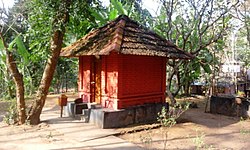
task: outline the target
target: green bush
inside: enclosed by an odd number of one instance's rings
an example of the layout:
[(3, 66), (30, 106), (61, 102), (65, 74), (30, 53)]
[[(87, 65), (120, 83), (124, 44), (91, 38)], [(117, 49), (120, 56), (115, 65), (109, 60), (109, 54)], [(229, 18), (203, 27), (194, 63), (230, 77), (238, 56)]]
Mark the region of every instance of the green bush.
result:
[(13, 125), (13, 124), (17, 123), (18, 117), (17, 109), (16, 104), (16, 102), (15, 101), (11, 101), (7, 111), (3, 119), (3, 121), (9, 125)]

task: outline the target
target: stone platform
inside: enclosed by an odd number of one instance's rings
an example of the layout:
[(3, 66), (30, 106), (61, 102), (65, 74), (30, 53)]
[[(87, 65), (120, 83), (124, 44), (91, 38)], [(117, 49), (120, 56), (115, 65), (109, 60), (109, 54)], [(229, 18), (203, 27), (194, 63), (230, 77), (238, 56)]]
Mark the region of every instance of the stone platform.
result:
[(148, 104), (136, 106), (125, 109), (117, 110), (113, 110), (106, 108), (102, 108), (90, 109), (89, 120), (90, 123), (93, 123), (99, 127), (104, 129), (109, 128), (115, 128), (124, 127), (129, 125), (136, 124), (153, 123), (157, 121), (158, 112), (160, 112), (163, 106), (167, 108), (167, 110), (169, 106), (168, 103), (156, 103), (152, 104)]
[(240, 99), (233, 96), (213, 96), (211, 97), (210, 106), (210, 111), (211, 113), (215, 113), (230, 116), (234, 116), (248, 118), (250, 117), (250, 104), (249, 100), (245, 99), (239, 100), (237, 99)]

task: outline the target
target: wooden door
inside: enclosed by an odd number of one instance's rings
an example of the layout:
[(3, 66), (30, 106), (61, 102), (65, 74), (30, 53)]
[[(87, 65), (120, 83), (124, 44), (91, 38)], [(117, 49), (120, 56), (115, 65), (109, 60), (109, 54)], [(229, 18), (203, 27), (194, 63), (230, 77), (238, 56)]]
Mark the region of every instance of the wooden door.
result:
[(101, 57), (97, 58), (94, 56), (93, 55), (91, 71), (92, 72), (91, 75), (91, 86), (90, 84), (91, 90), (91, 102), (96, 102), (94, 103), (100, 104), (101, 102), (101, 65), (102, 67), (101, 62)]

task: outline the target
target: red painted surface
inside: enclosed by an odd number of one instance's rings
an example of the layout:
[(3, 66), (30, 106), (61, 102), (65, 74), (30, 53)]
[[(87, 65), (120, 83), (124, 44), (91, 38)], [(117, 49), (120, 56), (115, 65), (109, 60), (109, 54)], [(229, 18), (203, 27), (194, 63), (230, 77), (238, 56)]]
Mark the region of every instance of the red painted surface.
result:
[(138, 105), (148, 103), (156, 103), (165, 101), (166, 73), (166, 58), (162, 57), (143, 56), (129, 55), (122, 55), (120, 60), (119, 73), (119, 82), (122, 84), (119, 84), (118, 108), (124, 108), (129, 107), (134, 105)]
[(118, 96), (118, 78), (119, 70), (118, 72), (119, 66), (119, 58), (120, 56), (116, 53), (111, 53), (110, 55), (106, 56), (102, 59), (103, 66), (102, 71), (103, 69), (102, 80), (102, 87), (105, 87), (105, 91), (104, 95), (103, 93), (101, 94), (105, 96), (102, 97), (102, 106), (105, 107), (117, 109), (117, 101), (116, 103)]
[[(106, 56), (101, 56), (101, 106), (109, 108), (118, 109), (130, 107), (135, 105), (139, 105), (147, 103), (160, 103), (165, 102), (166, 72), (166, 58), (162, 57), (143, 56), (127, 55), (121, 55), (116, 53), (112, 53)], [(79, 58), (79, 92), (82, 97), (86, 101), (90, 102), (90, 98), (92, 93), (90, 84), (92, 81), (91, 75), (93, 71), (93, 67), (91, 66), (93, 59), (97, 59), (93, 56), (85, 56)]]
[(81, 97), (82, 98), (84, 102), (90, 102), (90, 94), (91, 96), (90, 89), (90, 84), (91, 80), (90, 82), (91, 68), (91, 56), (83, 56), (79, 58), (79, 84), (78, 82), (79, 97)]

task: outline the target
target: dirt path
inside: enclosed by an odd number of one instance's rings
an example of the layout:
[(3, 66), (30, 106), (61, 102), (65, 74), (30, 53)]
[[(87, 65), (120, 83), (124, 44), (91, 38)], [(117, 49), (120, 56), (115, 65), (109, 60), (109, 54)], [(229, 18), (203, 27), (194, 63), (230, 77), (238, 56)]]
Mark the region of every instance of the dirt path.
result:
[[(199, 101), (199, 108), (195, 109), (189, 109), (180, 119), (178, 124), (168, 130), (167, 140), (164, 140), (163, 135), (165, 130), (161, 128), (157, 128), (133, 133), (127, 133), (118, 137), (123, 138), (119, 140), (117, 138), (107, 135), (112, 134), (106, 130), (104, 134), (102, 130), (97, 129), (90, 125), (75, 121), (69, 118), (63, 119), (59, 118), (59, 107), (56, 102), (59, 95), (49, 95), (43, 112), (42, 117), (47, 119), (47, 121), (36, 126), (28, 126), (24, 125), (20, 126), (8, 126), (4, 123), (0, 123), (0, 149), (10, 149), (14, 150), (25, 149), (70, 149), (113, 149), (136, 149), (133, 144), (128, 143), (127, 141), (134, 143), (146, 149), (163, 149), (164, 145), (164, 141), (166, 141), (166, 149), (173, 150), (175, 149), (190, 150), (196, 149), (199, 145), (201, 149), (232, 150), (246, 150), (250, 149), (250, 120), (241, 121), (237, 118), (207, 113), (204, 113), (204, 103), (202, 99), (193, 99), (192, 101)], [(98, 137), (107, 137), (96, 140), (83, 140), (87, 136), (94, 136), (93, 133), (97, 133)], [(7, 103), (0, 103), (0, 115), (2, 115), (6, 109)], [(134, 126), (129, 128), (117, 129), (114, 132), (124, 132), (133, 130)], [(70, 101), (77, 97), (77, 95), (67, 94)], [(144, 126), (135, 126), (140, 127), (145, 128), (145, 124)]]
[[(166, 130), (161, 128), (154, 129), (150, 129), (145, 131), (134, 133), (127, 134), (120, 136), (120, 137), (129, 141), (145, 147), (151, 149), (164, 149), (164, 141), (166, 141), (166, 149), (172, 150), (174, 149), (191, 150), (199, 148), (200, 149), (230, 150), (250, 150), (250, 120), (240, 121), (239, 118), (220, 115), (216, 114), (204, 113), (204, 105), (200, 104), (201, 107), (196, 109), (189, 109), (179, 120), (183, 123), (179, 123), (173, 127), (168, 130), (167, 134), (164, 134)], [(164, 140), (164, 135), (167, 135), (167, 140)]]
[[(85, 123), (81, 121), (74, 118), (66, 117), (60, 117), (60, 108), (57, 104), (57, 100), (59, 95), (49, 95), (46, 101), (45, 106), (41, 115), (41, 121), (43, 122), (38, 125), (34, 126), (23, 125), (17, 126), (9, 126), (1, 122), (0, 125), (0, 150), (60, 150), (65, 149), (70, 150), (74, 150), (78, 149), (83, 150), (110, 150), (114, 149), (133, 150), (139, 150), (144, 149), (113, 135), (118, 133), (113, 129), (101, 129), (89, 123)], [(78, 95), (67, 94), (69, 102), (75, 99)]]
[[(48, 95), (47, 98), (44, 108), (46, 108), (44, 109), (48, 108), (52, 110), (59, 109), (59, 106), (57, 106), (57, 101), (60, 94), (55, 94), (53, 95)], [(10, 105), (10, 102), (6, 101), (0, 101), (0, 122), (2, 122), (3, 118), (7, 111)], [(72, 101), (79, 96), (75, 93), (67, 93), (68, 99), (68, 101)], [(26, 101), (26, 107), (29, 107), (32, 101), (31, 100), (27, 100), (29, 101)]]

